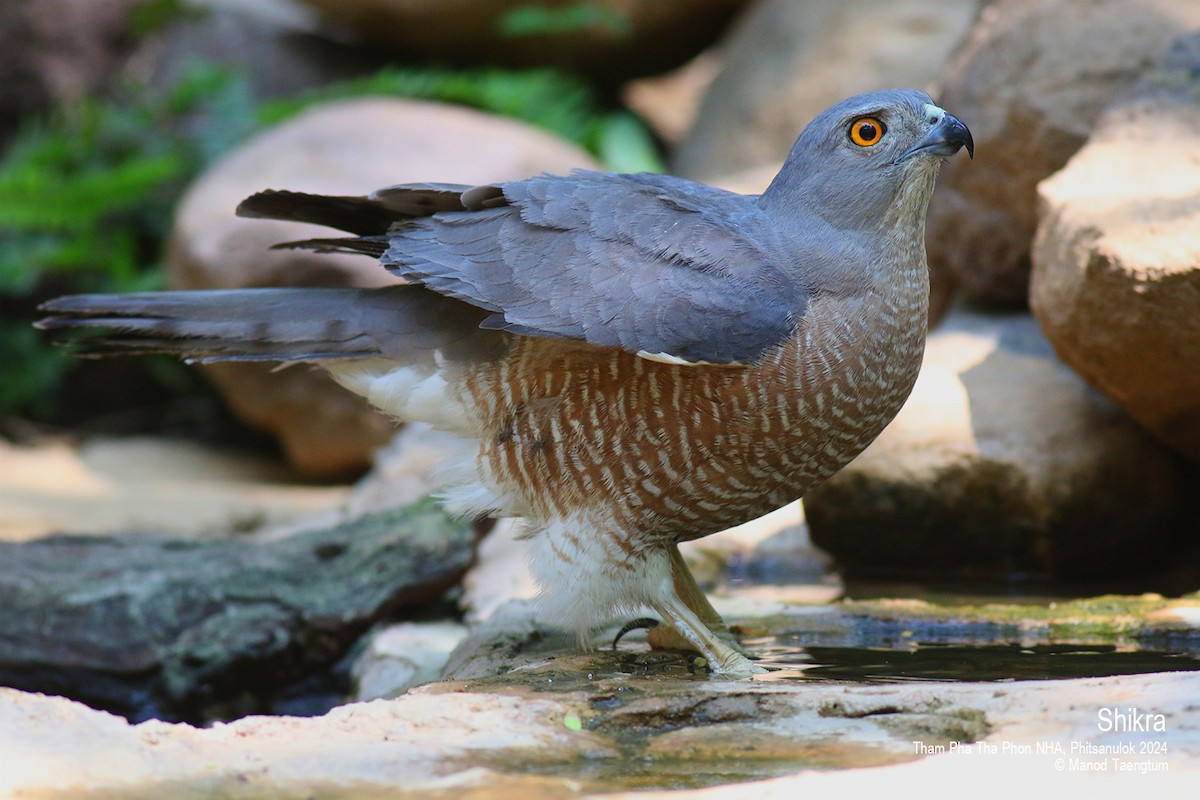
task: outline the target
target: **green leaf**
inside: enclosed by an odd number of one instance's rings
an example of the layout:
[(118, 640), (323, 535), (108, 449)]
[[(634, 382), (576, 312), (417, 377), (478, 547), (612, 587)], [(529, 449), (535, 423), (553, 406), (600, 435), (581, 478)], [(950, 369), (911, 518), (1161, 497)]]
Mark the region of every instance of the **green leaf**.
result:
[(665, 167), (653, 138), (646, 127), (639, 119), (629, 112), (615, 112), (598, 121), (596, 150), (601, 160), (609, 168), (618, 172), (665, 172)]
[(179, 177), (185, 171), (177, 155), (165, 155), (160, 157), (138, 158), (105, 167), (89, 167), (71, 174), (67, 171), (38, 170), (36, 164), (17, 165), (0, 173), (0, 227), (12, 230), (84, 231), (96, 225), (103, 216), (154, 200), (156, 192), (163, 184)]
[(598, 2), (581, 2), (564, 7), (550, 7), (532, 4), (519, 6), (508, 11), (498, 19), (497, 30), (501, 35), (514, 38), (538, 36), (558, 36), (582, 32), (593, 31), (615, 39), (629, 38), (633, 31), (631, 20), (617, 8)]

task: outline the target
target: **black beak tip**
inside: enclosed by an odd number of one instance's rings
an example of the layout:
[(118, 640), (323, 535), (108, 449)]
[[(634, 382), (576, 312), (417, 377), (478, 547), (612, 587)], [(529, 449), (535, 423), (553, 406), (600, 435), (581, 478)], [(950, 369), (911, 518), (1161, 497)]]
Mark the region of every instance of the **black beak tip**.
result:
[(972, 135), (970, 131), (964, 123), (956, 117), (950, 116), (949, 122), (952, 130), (951, 136), (956, 140), (960, 142), (967, 152), (969, 157), (973, 160), (974, 154), (974, 144)]

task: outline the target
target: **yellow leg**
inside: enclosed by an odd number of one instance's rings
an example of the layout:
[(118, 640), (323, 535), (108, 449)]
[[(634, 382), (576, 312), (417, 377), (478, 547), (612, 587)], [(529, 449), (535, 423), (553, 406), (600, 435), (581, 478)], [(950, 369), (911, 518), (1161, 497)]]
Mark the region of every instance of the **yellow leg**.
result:
[(752, 663), (737, 647), (726, 625), (697, 584), (676, 546), (672, 545), (668, 551), (672, 573), (673, 593), (653, 605), (654, 609), (662, 618), (662, 623), (649, 631), (647, 638), (652, 647), (668, 649), (695, 649), (707, 660), (713, 672), (738, 676), (747, 676), (765, 671)]

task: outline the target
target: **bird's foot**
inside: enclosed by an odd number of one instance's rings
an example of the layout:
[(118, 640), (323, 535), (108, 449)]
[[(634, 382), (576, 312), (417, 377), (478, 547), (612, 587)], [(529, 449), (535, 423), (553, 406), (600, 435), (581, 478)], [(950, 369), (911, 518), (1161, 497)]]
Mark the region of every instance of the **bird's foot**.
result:
[[(624, 630), (622, 634), (641, 626), (647, 628), (646, 640), (653, 649), (678, 650), (696, 649), (692, 641), (671, 626), (663, 624), (656, 620), (648, 620), (654, 624), (646, 625), (647, 620), (637, 620), (627, 624), (628, 630)], [(726, 627), (706, 626), (716, 636), (731, 649), (740, 654), (749, 658), (750, 654), (737, 639), (735, 635)]]
[(707, 659), (710, 672), (715, 675), (732, 678), (745, 678), (760, 674), (766, 673), (767, 669), (755, 663), (744, 655), (731, 649), (714, 664), (711, 658)]
[(731, 677), (745, 677), (766, 672), (765, 668), (756, 665), (730, 631), (722, 625), (720, 631), (715, 631), (696, 617), (686, 606), (665, 602), (657, 609), (664, 619), (662, 623), (650, 628), (647, 634), (647, 642), (655, 649), (689, 650), (698, 652), (707, 663), (709, 671), (713, 674)]
[[(646, 639), (652, 649), (669, 650), (684, 650), (693, 649), (691, 641), (673, 628), (652, 617), (640, 617), (625, 623), (615, 634), (611, 646), (615, 651), (621, 639), (631, 632), (638, 630), (647, 630)], [(712, 632), (737, 652), (749, 658), (753, 659), (749, 652), (740, 642), (732, 631), (722, 623), (718, 625), (707, 625)]]
[(690, 639), (671, 626), (662, 623), (650, 628), (647, 634), (647, 641), (653, 649), (684, 650), (700, 651), (711, 672), (734, 677), (742, 677), (763, 673), (765, 669), (754, 664), (748, 653), (728, 630), (714, 632), (718, 646), (713, 652), (705, 653)]

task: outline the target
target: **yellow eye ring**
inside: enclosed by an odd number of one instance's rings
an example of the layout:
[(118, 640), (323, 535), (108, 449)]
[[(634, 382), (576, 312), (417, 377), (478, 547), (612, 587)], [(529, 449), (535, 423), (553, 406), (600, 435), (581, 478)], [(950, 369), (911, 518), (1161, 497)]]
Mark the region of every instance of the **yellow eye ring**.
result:
[(850, 140), (856, 145), (862, 147), (869, 147), (875, 145), (881, 140), (887, 129), (886, 125), (876, 117), (870, 116), (864, 116), (855, 119), (850, 125), (848, 132)]

